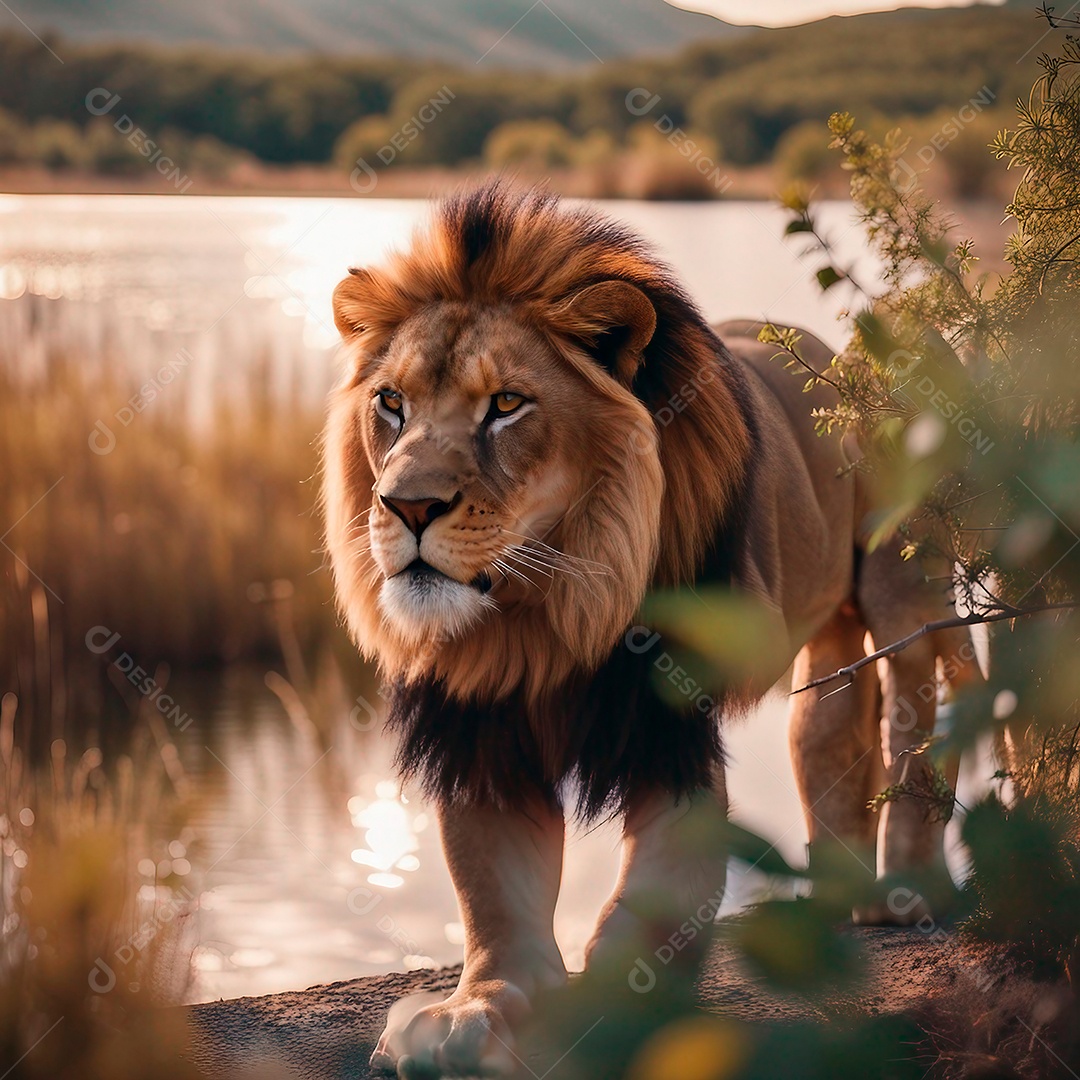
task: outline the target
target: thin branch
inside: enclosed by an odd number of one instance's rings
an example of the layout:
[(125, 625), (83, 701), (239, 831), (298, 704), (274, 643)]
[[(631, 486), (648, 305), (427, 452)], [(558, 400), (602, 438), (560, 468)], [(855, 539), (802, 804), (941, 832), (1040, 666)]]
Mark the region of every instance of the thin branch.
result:
[(1045, 3), (1037, 9), (1037, 15), (1043, 17), (1053, 29), (1064, 29), (1080, 27), (1080, 15), (1070, 17), (1071, 7), (1064, 17), (1054, 16), (1055, 7)]
[(972, 496), (961, 499), (954, 503), (946, 505), (942, 507), (943, 512), (949, 513), (956, 508), (983, 497), (988, 494), (1003, 487), (1003, 483), (1000, 483), (991, 488)]
[(848, 686), (853, 683), (855, 673), (866, 665), (902, 651), (927, 634), (941, 630), (965, 626), (991, 623), (1049, 611), (1072, 609), (1080, 606), (1080, 601), (1070, 601), (1023, 609), (1010, 607), (993, 613), (953, 617), (929, 622), (904, 638), (863, 657), (831, 674), (817, 678), (797, 689), (790, 692), (789, 697), (845, 677), (849, 679)]
[[(866, 398), (849, 387), (845, 387), (814, 368), (796, 349), (781, 342), (775, 342), (778, 350), (770, 359), (774, 360), (782, 356), (787, 356), (800, 365), (818, 381), (834, 388), (842, 397), (847, 396), (852, 398), (869, 409), (881, 412), (887, 412), (900, 413), (900, 410), (885, 404), (875, 403)], [(775, 323), (767, 323), (771, 328), (777, 328)]]

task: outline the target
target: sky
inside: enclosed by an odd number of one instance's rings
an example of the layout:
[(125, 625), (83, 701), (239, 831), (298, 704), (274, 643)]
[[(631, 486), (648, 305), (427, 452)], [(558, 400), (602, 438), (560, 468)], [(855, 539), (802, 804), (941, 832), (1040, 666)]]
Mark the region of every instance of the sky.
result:
[[(831, 15), (851, 15), (865, 12), (891, 10), (901, 7), (938, 7), (969, 6), (973, 0), (864, 0), (669, 0), (681, 7), (714, 15), (729, 23), (760, 26), (780, 26), (812, 21)], [(1003, 0), (987, 0), (992, 3), (999, 3)]]

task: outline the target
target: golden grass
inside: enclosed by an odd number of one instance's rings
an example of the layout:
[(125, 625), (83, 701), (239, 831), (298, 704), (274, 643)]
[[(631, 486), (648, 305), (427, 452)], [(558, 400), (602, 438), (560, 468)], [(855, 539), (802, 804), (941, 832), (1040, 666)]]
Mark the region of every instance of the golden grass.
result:
[[(190, 983), (197, 861), (185, 823), (189, 794), (172, 724), (110, 663), (125, 651), (166, 689), (171, 668), (265, 657), (299, 685), (276, 679), (320, 723), (323, 677), (308, 684), (305, 660), (342, 641), (321, 560), (315, 477), (322, 402), (299, 390), (304, 373), (295, 365), (284, 382), (274, 376), (269, 340), (226, 381), (240, 397), (217, 389), (203, 405), (173, 344), (161, 365), (174, 371), (140, 412), (130, 404), (148, 397), (134, 376), (132, 347), (112, 325), (85, 352), (71, 342), (70, 323), (40, 297), (25, 297), (31, 317), (0, 326), (0, 699), (0, 1073), (8, 1080), (195, 1078), (199, 1074), (181, 1058), (187, 1034), (179, 1011), (160, 1008), (181, 1000)], [(87, 632), (99, 627), (94, 643), (120, 635), (105, 653), (88, 648)]]
[[(63, 734), (62, 715), (76, 698), (100, 697), (102, 659), (88, 650), (85, 635), (96, 626), (121, 635), (111, 654), (126, 651), (149, 670), (162, 663), (186, 666), (251, 658), (278, 651), (278, 634), (265, 604), (256, 602), (276, 580), (290, 583), (300, 646), (306, 652), (339, 636), (322, 559), (316, 499), (317, 437), (322, 417), (321, 402), (299, 392), (300, 370), (290, 372), (290, 386), (272, 385), (269, 343), (245, 362), (237, 392), (220, 392), (202, 406), (174, 350), (161, 363), (177, 365), (175, 376), (140, 413), (126, 404), (141, 392), (119, 334), (105, 334), (100, 354), (89, 359), (48, 327), (56, 323), (46, 309), (37, 320), (46, 327), (34, 341), (0, 335), (0, 530), (0, 559), (0, 690), (19, 693), (22, 716), (40, 718), (47, 735)], [(102, 424), (116, 440), (109, 453), (94, 452), (110, 445)]]
[[(181, 876), (166, 863), (170, 833), (176, 855), (184, 807), (166, 767), (169, 755), (160, 753), (148, 735), (134, 742), (131, 754), (118, 756), (108, 771), (98, 748), (72, 755), (62, 739), (53, 743), (48, 763), (33, 769), (16, 737), (17, 706), (14, 694), (6, 694), (0, 706), (0, 936), (0, 1063), (12, 1068), (10, 1080), (63, 1080), (92, 1077), (126, 1080), (160, 1077), (182, 1080), (199, 1075), (180, 1058), (186, 1036), (181, 1016), (158, 1006), (177, 1000), (189, 983), (189, 934), (194, 895)], [(139, 873), (138, 862), (159, 859), (160, 874)]]

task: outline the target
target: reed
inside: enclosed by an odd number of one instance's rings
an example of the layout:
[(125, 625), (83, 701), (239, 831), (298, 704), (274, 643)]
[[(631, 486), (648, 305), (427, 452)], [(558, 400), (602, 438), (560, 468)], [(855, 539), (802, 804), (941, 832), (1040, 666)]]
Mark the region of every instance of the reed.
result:
[[(322, 562), (316, 475), (323, 392), (311, 392), (312, 377), (295, 358), (283, 367), (269, 340), (252, 342), (241, 366), (229, 365), (198, 382), (195, 359), (174, 341), (158, 343), (151, 377), (135, 375), (146, 341), (134, 344), (115, 326), (94, 327), (88, 317), (83, 347), (78, 340), (78, 310), (56, 311), (65, 302), (27, 296), (28, 317), (6, 319), (0, 330), (0, 666), (0, 690), (19, 693), (20, 715), (37, 729), (37, 752), (65, 733), (69, 711), (96, 716), (109, 693), (102, 662), (124, 651), (149, 672), (161, 665), (189, 667), (277, 655), (280, 631), (264, 596), (287, 587), (300, 650), (309, 655), (340, 637)], [(103, 654), (93, 649), (116, 634), (113, 646)]]
[(0, 1061), (11, 1080), (66, 1080), (94, 1076), (128, 1080), (156, 1077), (184, 1080), (199, 1075), (181, 1058), (187, 1034), (180, 1013), (159, 1007), (180, 1000), (189, 982), (195, 896), (189, 880), (184, 777), (171, 744), (156, 745), (148, 726), (132, 742), (130, 751), (107, 763), (96, 745), (77, 753), (64, 739), (52, 742), (47, 763), (33, 768), (24, 741), (17, 738), (18, 699), (9, 692), (0, 703)]
[[(240, 367), (195, 354), (207, 342), (136, 332), (97, 306), (28, 295), (5, 302), (0, 327), (0, 879), (0, 1074), (11, 1080), (195, 1078), (199, 1073), (183, 1057), (188, 1035), (181, 1010), (162, 1008), (182, 1001), (190, 987), (198, 902), (199, 851), (187, 822), (194, 796), (178, 750), (179, 728), (157, 704), (176, 670), (260, 659), (287, 672), (273, 683), (318, 727), (326, 714), (346, 715), (338, 679), (332, 708), (323, 708), (325, 670), (338, 674), (329, 646), (342, 646), (320, 551), (315, 479), (323, 389), (295, 357), (282, 359), (267, 330), (249, 342)], [(142, 666), (156, 689), (150, 694), (124, 677), (127, 664)]]

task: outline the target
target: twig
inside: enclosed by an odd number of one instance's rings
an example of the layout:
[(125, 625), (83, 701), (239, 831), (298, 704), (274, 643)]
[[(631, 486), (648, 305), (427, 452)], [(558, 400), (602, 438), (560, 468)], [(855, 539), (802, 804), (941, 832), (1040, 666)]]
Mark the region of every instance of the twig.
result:
[[(769, 359), (774, 360), (778, 357), (786, 355), (799, 364), (818, 381), (834, 388), (842, 395), (850, 396), (869, 409), (881, 412), (891, 412), (898, 413), (902, 411), (888, 405), (872, 402), (850, 388), (844, 386), (815, 369), (794, 347), (779, 342), (775, 343), (780, 350)], [(770, 327), (777, 329), (774, 323), (765, 323)]]
[(1064, 17), (1058, 17), (1054, 15), (1055, 7), (1044, 3), (1037, 10), (1037, 15), (1045, 19), (1051, 27), (1055, 29), (1080, 27), (1080, 15), (1070, 17), (1071, 7)]
[(929, 622), (904, 638), (863, 657), (831, 674), (817, 678), (797, 689), (790, 692), (789, 696), (804, 692), (843, 677), (847, 677), (850, 685), (854, 680), (854, 674), (864, 666), (902, 651), (927, 634), (945, 629), (996, 622), (1049, 611), (1072, 609), (1080, 606), (1080, 601), (1070, 601), (1024, 609), (1012, 608), (987, 614), (974, 614), (966, 616), (958, 616)]

